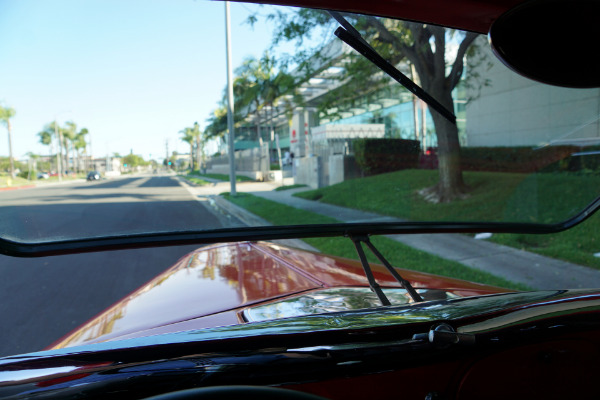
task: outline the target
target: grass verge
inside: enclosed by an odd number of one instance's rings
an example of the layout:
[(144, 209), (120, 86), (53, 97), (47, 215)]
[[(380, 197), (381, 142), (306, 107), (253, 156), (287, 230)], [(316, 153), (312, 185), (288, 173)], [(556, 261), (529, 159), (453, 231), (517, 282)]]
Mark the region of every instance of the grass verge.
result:
[[(188, 177), (195, 177), (200, 179), (205, 178), (213, 179), (228, 182), (230, 178), (229, 179), (229, 175), (223, 174), (201, 174), (197, 171), (195, 171), (185, 176)], [(254, 182), (255, 180), (246, 176), (241, 175), (237, 175), (236, 178), (236, 182)]]
[(199, 186), (209, 185), (207, 184), (211, 183), (207, 181), (200, 178), (196, 175), (193, 175), (189, 174), (187, 175), (178, 175), (181, 177)]
[[(531, 290), (526, 285), (518, 284), (482, 271), (475, 270), (456, 262), (448, 260), (417, 250), (386, 237), (372, 237), (372, 242), (389, 261), (394, 265), (402, 268), (497, 286), (519, 290)], [(339, 223), (336, 219), (307, 211), (298, 209), (245, 193), (239, 193), (234, 197), (227, 193), (221, 195), (233, 203), (276, 225), (316, 224)], [(303, 240), (324, 253), (352, 259), (358, 259), (353, 243), (347, 238), (335, 237), (331, 238), (311, 238)], [(367, 251), (369, 261), (378, 262), (374, 256)]]
[[(349, 180), (329, 187), (293, 194), (299, 197), (410, 220), (431, 221), (510, 221), (544, 223), (556, 223), (571, 217), (596, 197), (600, 186), (600, 177), (593, 175), (555, 174), (529, 174), (478, 172), (464, 172), (465, 182), (472, 188), (469, 198), (446, 204), (433, 204), (425, 201), (416, 193), (420, 189), (434, 185), (437, 181), (437, 170), (406, 170), (359, 179)], [(600, 244), (596, 234), (600, 231), (600, 216), (592, 216), (589, 220), (578, 226), (562, 233), (546, 235), (503, 234), (492, 236), (492, 241), (547, 256), (600, 269), (600, 258), (594, 256), (600, 249)]]
[[(30, 180), (23, 178), (19, 177), (11, 178), (7, 175), (0, 175), (0, 188), (4, 188), (26, 186), (34, 185), (38, 186), (46, 184), (60, 182), (57, 176), (50, 177), (47, 179), (34, 179)], [(81, 174), (77, 175), (62, 176), (62, 181), (70, 181), (80, 179), (85, 179), (85, 175)]]
[(33, 184), (33, 181), (30, 181), (26, 179), (18, 177), (15, 177), (14, 179), (9, 176), (0, 176), (0, 187), (15, 187), (29, 185)]

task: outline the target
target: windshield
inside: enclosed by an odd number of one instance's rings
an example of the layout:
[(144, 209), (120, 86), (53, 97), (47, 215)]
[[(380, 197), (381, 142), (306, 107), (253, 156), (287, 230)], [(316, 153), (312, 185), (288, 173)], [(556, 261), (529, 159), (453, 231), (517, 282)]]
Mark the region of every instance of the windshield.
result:
[[(260, 226), (428, 221), (506, 222), (552, 224), (574, 217), (600, 194), (599, 89), (573, 89), (549, 86), (526, 79), (507, 69), (491, 52), (485, 36), (440, 27), (369, 16), (344, 15), (379, 54), (457, 117), (454, 124), (332, 34), (339, 25), (327, 12), (233, 3), (231, 36), (232, 102), (228, 102), (224, 4), (192, 1), (139, 3), (69, 2), (4, 2), (0, 15), (0, 33), (3, 38), (0, 66), (3, 133), (8, 135), (9, 146), (1, 146), (0, 234), (7, 240), (30, 243), (121, 235), (175, 232), (199, 232)], [(239, 208), (258, 218), (242, 218)], [(237, 180), (230, 181), (232, 164)]]
[[(543, 236), (530, 233), (565, 227), (600, 196), (600, 89), (573, 89), (537, 83), (508, 69), (493, 53), (484, 34), (373, 16), (241, 3), (229, 4), (230, 34), (226, 41), (226, 3), (206, 1), (135, 1), (7, 0), (0, 2), (0, 236), (0, 313), (6, 326), (0, 341), (0, 355), (40, 350), (72, 331), (78, 343), (96, 340), (252, 323), (280, 318), (308, 318), (316, 314), (391, 307), (418, 308), (421, 303), (519, 290), (598, 287), (600, 282), (589, 267), (600, 268), (598, 215), (571, 230)], [(472, 28), (489, 25), (470, 14)], [(352, 44), (352, 38), (375, 51), (376, 55)]]

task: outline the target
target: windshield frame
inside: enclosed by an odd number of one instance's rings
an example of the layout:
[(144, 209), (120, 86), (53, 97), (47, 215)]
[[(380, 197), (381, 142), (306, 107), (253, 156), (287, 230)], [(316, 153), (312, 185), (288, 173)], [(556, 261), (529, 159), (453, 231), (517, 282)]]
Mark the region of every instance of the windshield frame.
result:
[(548, 234), (562, 232), (575, 226), (587, 219), (600, 208), (600, 195), (578, 213), (563, 221), (549, 224), (516, 222), (470, 222), (438, 221), (403, 221), (385, 222), (296, 225), (254, 226), (203, 230), (199, 229), (122, 234), (68, 239), (55, 239), (44, 241), (15, 240), (0, 236), (0, 254), (18, 257), (39, 257), (100, 251), (197, 244), (206, 244), (226, 242), (270, 240), (344, 236), (348, 237), (380, 235), (416, 234), (469, 233), (480, 233), (484, 232), (495, 233)]

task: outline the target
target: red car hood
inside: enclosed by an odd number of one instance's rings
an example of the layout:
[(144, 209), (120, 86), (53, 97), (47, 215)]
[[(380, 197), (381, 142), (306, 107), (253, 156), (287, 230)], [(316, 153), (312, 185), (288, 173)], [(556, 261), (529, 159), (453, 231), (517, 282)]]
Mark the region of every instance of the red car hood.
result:
[[(246, 307), (311, 290), (340, 286), (369, 287), (360, 262), (290, 248), (268, 243), (236, 243), (205, 247), (190, 253), (173, 266), (139, 289), (49, 348), (59, 348), (90, 343), (187, 330), (243, 323), (240, 313)], [(405, 270), (399, 272), (416, 288), (428, 288), (445, 289), (458, 295), (465, 296), (498, 293), (507, 290), (459, 280)], [(373, 265), (373, 271), (376, 279), (382, 287), (400, 287), (391, 275), (381, 266)]]

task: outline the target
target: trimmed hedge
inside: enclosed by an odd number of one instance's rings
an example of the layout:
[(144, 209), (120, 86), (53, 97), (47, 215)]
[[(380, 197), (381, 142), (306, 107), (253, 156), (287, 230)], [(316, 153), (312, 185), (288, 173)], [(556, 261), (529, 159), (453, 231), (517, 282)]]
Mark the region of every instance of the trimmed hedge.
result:
[(580, 169), (575, 164), (579, 162), (578, 157), (569, 157), (574, 153), (581, 151), (581, 147), (571, 146), (547, 146), (542, 148), (520, 147), (465, 147), (461, 148), (461, 165), (463, 170), (476, 171), (511, 172), (530, 173), (538, 171), (552, 172), (559, 171), (575, 171)]
[(363, 172), (369, 175), (373, 175), (405, 169), (418, 168), (420, 149), (420, 142), (415, 140), (395, 139), (356, 139), (353, 143), (353, 147), (356, 161)]

